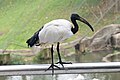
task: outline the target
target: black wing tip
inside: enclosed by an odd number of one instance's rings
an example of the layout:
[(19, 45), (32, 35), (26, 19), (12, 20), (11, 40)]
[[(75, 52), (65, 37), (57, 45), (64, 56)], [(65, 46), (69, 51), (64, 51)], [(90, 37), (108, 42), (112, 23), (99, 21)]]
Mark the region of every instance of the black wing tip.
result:
[(31, 36), (31, 38), (26, 41), (26, 42), (28, 46), (28, 48), (33, 47), (34, 44), (31, 42), (32, 38)]
[(33, 36), (26, 41), (26, 42), (28, 45), (28, 47), (32, 47), (37, 44), (37, 42), (39, 39), (38, 34), (39, 36), (39, 32), (43, 29), (44, 26), (43, 26), (36, 32), (35, 32)]
[(26, 41), (28, 48), (30, 47), (29, 42), (30, 39), (29, 39)]

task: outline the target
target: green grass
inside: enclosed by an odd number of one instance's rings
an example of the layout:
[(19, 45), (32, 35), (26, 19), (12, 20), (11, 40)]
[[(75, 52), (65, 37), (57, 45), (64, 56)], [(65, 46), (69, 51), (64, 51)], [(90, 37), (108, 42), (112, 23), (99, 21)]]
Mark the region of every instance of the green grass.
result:
[[(64, 18), (70, 20), (69, 18), (71, 13), (76, 12), (81, 15), (81, 16), (86, 18), (91, 24), (94, 24), (94, 21), (91, 20), (94, 18), (89, 9), (88, 10), (85, 4), (88, 3), (90, 3), (90, 5), (92, 5), (96, 6), (99, 2), (99, 0), (92, 0), (89, 2), (89, 0), (52, 0), (15, 0), (0, 0), (0, 32), (4, 33), (2, 34), (4, 35), (0, 35), (0, 49), (20, 49), (27, 48), (26, 41), (31, 35), (46, 23), (54, 19), (60, 18)], [(82, 24), (83, 23), (78, 22), (80, 27), (81, 26), (82, 26), (77, 34), (68, 40), (68, 41), (73, 40), (78, 37), (79, 37), (80, 34), (79, 33), (84, 34), (92, 35), (93, 34), (86, 25)], [(120, 17), (118, 22), (116, 19), (117, 23), (120, 23)], [(101, 26), (100, 23), (99, 26)], [(87, 30), (87, 34), (86, 32)]]

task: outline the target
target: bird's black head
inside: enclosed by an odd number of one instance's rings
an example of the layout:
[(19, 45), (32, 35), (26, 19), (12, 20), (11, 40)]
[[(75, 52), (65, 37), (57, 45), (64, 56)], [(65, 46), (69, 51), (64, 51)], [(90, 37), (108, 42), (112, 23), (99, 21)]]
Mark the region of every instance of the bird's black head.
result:
[(74, 13), (75, 14), (71, 14), (71, 19), (79, 20), (80, 18), (80, 16), (79, 15)]
[(78, 15), (79, 14), (73, 13), (75, 14), (71, 14), (71, 20), (75, 20), (73, 21), (78, 20), (84, 23), (90, 27), (92, 31), (94, 31), (93, 27), (88, 23), (88, 21)]

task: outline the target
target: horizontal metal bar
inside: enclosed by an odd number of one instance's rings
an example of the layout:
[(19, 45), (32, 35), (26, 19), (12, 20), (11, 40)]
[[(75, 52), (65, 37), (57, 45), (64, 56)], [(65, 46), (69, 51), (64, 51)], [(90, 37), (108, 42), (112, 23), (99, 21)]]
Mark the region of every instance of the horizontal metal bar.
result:
[[(110, 62), (108, 63), (103, 62), (99, 63), (78, 63), (68, 64), (64, 64), (65, 69), (60, 69), (60, 70), (56, 68), (55, 69), (55, 74), (71, 74), (86, 73), (101, 73), (116, 72), (120, 72), (120, 62)], [(52, 71), (50, 70), (44, 71), (51, 65), (49, 64), (40, 64), (38, 65), (10, 65), (0, 66), (0, 76), (13, 75), (51, 75)], [(58, 66), (62, 68), (61, 65), (58, 64)]]

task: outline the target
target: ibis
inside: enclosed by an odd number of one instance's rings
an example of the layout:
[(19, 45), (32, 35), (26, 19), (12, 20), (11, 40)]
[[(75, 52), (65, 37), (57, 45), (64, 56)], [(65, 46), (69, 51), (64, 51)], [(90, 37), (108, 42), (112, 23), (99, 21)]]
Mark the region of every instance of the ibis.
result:
[(63, 62), (61, 58), (60, 53), (59, 47), (60, 43), (61, 42), (69, 38), (75, 34), (77, 32), (78, 32), (79, 27), (78, 26), (77, 22), (76, 22), (77, 20), (82, 22), (88, 26), (89, 26), (92, 31), (94, 31), (93, 27), (92, 27), (88, 21), (78, 15), (79, 14), (73, 13), (75, 14), (71, 14), (71, 22), (65, 19), (59, 19), (53, 20), (45, 24), (36, 32), (35, 32), (33, 36), (29, 38), (26, 42), (28, 45), (28, 47), (39, 46), (43, 44), (51, 44), (51, 54), (52, 62), (50, 66), (47, 70), (52, 69), (52, 73), (54, 74), (54, 69), (55, 67), (59, 69), (61, 69), (61, 68), (54, 64), (53, 55), (53, 51), (54, 53), (53, 47), (55, 43), (57, 44), (57, 48), (55, 49), (57, 49), (58, 57), (59, 58), (57, 63), (55, 64), (61, 64), (63, 69), (64, 69), (64, 65), (62, 64), (71, 64), (71, 62)]

